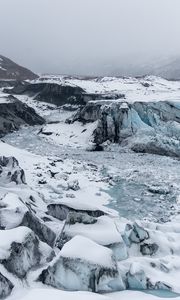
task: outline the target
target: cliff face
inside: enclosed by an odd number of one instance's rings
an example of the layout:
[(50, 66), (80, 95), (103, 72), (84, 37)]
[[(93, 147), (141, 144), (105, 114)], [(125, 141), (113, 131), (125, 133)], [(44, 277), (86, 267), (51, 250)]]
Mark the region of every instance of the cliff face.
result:
[(34, 109), (31, 108), (25, 104), (24, 104), (14, 97), (13, 96), (9, 96), (4, 98), (4, 101), (1, 100), (0, 105), (0, 137), (1, 137), (8, 133), (18, 129), (21, 125), (26, 124), (31, 125), (42, 124), (45, 122), (43, 118), (38, 115), (37, 114)]
[(31, 80), (39, 77), (31, 71), (17, 64), (8, 58), (4, 57), (5, 56), (0, 55), (0, 79), (4, 79), (13, 80), (11, 79), (18, 80), (25, 80), (27, 79)]
[(73, 121), (78, 120), (84, 123), (98, 121), (96, 129), (94, 131), (94, 142), (99, 145), (109, 140), (110, 142), (128, 146), (134, 151), (139, 152), (145, 152), (159, 154), (161, 155), (180, 156), (180, 107), (178, 103), (165, 101), (161, 102), (139, 102), (129, 103), (117, 101), (96, 102), (90, 102), (81, 110), (75, 115)]
[[(65, 85), (61, 85), (54, 83), (49, 83), (45, 82), (33, 83), (19, 82), (9, 91), (13, 94), (25, 94), (32, 97), (36, 100), (54, 104), (58, 106), (66, 104), (79, 105), (85, 105), (83, 93), (85, 92), (82, 88), (75, 86)], [(4, 91), (9, 92), (8, 88)]]

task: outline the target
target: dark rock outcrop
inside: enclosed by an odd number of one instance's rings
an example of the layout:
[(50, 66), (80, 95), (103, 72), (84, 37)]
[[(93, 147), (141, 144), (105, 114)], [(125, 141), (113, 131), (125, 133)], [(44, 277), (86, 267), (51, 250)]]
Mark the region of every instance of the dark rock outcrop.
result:
[(54, 246), (54, 242), (56, 238), (56, 234), (48, 227), (47, 227), (43, 221), (39, 219), (35, 216), (29, 211), (28, 210), (25, 214), (21, 224), (19, 225), (24, 226), (25, 226), (29, 228), (38, 236), (40, 240), (46, 243), (50, 246), (52, 247)]
[(0, 78), (0, 88), (5, 88), (14, 87), (17, 83), (17, 81), (15, 80), (1, 80)]
[(84, 96), (83, 97), (84, 91), (82, 88), (75, 86), (62, 85), (55, 83), (40, 82), (34, 83), (27, 83), (23, 82), (18, 84), (11, 90), (7, 89), (4, 89), (4, 91), (9, 93), (10, 92), (15, 95), (18, 94), (25, 94), (32, 97), (38, 101), (42, 101), (60, 106), (65, 104), (78, 105), (85, 105)]
[(8, 102), (0, 103), (0, 137), (2, 137), (6, 134), (19, 129), (20, 126), (25, 124), (30, 125), (36, 125), (40, 124), (41, 125), (45, 123), (44, 119), (38, 115), (37, 114), (34, 109), (28, 106), (12, 96), (8, 96), (7, 98)]
[[(78, 214), (76, 218), (72, 218), (75, 220), (80, 220), (80, 223), (84, 221), (82, 220), (88, 220), (88, 216), (96, 218), (106, 214), (104, 212), (100, 210), (76, 209), (66, 205), (62, 204), (50, 204), (47, 206), (48, 212), (48, 214), (62, 221), (67, 219), (69, 212), (72, 216), (72, 212), (80, 214), (78, 219)], [(81, 216), (84, 215), (84, 217)], [(86, 217), (87, 215), (87, 219)]]

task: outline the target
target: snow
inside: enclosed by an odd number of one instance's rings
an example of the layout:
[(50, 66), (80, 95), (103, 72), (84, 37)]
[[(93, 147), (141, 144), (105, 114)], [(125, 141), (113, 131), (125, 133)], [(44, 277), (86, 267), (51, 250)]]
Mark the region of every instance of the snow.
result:
[(25, 227), (18, 227), (13, 229), (7, 230), (0, 230), (0, 259), (4, 259), (8, 257), (9, 253), (10, 248), (11, 250), (11, 245), (13, 242), (22, 243), (26, 237), (26, 236), (32, 232), (29, 228)]
[[(83, 88), (86, 92), (91, 93), (116, 93), (125, 94), (126, 100), (127, 102), (142, 101), (180, 101), (180, 81), (169, 81), (159, 77), (153, 76), (148, 76), (139, 79), (135, 78), (125, 78), (109, 77), (92, 79), (68, 78), (64, 76), (49, 76), (43, 77), (43, 76), (33, 81), (36, 83), (41, 82), (54, 83), (62, 85), (68, 85), (77, 86)], [(148, 87), (145, 86), (148, 84)]]
[(60, 253), (60, 256), (66, 257), (68, 258), (81, 259), (89, 262), (95, 264), (111, 268), (113, 264), (112, 257), (112, 252), (111, 250), (100, 245), (87, 238), (83, 237), (79, 235), (76, 235), (76, 236), (66, 243)]
[(27, 208), (24, 204), (20, 199), (17, 194), (11, 193), (7, 193), (2, 199), (0, 202), (1, 208), (0, 214), (1, 222), (6, 229), (10, 229), (16, 227), (21, 223), (25, 213), (29, 210)]
[(88, 292), (66, 292), (53, 289), (52, 289), (34, 288), (36, 289), (24, 290), (20, 293), (15, 294), (9, 297), (8, 299), (11, 300), (30, 300), (34, 299), (55, 300), (63, 299), (61, 300), (108, 300), (108, 297), (101, 295), (96, 294)]
[[(113, 220), (106, 216), (103, 216), (98, 218), (97, 223), (93, 224), (88, 224), (85, 226), (82, 224), (77, 223), (73, 225), (69, 226), (67, 226), (67, 228), (65, 232), (71, 236), (74, 236), (79, 235), (84, 236), (96, 242), (101, 245), (109, 245), (115, 243), (122, 243), (122, 239), (120, 234), (117, 230), (116, 223), (115, 225), (115, 220)], [(103, 229), (106, 228), (106, 230)]]
[[(157, 297), (155, 292), (154, 295), (149, 293), (146, 293), (138, 291), (121, 291), (123, 292), (119, 292), (106, 295), (111, 299), (116, 300), (122, 299), (120, 300), (131, 300), (129, 299), (136, 300), (159, 300), (167, 298), (165, 299), (170, 299), (174, 298), (178, 300), (180, 299), (177, 294), (176, 296), (174, 293), (174, 296), (169, 293), (169, 298), (168, 295), (168, 291), (166, 297), (166, 292), (159, 292), (159, 296), (157, 290)], [(161, 296), (162, 294), (162, 298)]]
[(8, 195), (7, 193), (3, 199), (3, 203), (7, 204), (6, 205), (6, 207), (8, 207), (10, 209), (15, 209), (19, 206), (23, 206), (22, 207), (24, 206), (22, 202), (20, 200), (18, 196), (12, 193), (8, 193)]
[(168, 298), (168, 292), (163, 292), (159, 292), (159, 295), (155, 293), (153, 294), (137, 291), (123, 291), (114, 293), (110, 293), (105, 295), (100, 295), (96, 293), (77, 291), (79, 292), (67, 292), (58, 290), (39, 287), (39, 288), (30, 289), (24, 290), (26, 289), (23, 289), (19, 292), (14, 293), (7, 299), (12, 300), (30, 300), (34, 299), (55, 300), (63, 299), (62, 300), (114, 300), (131, 300), (129, 299), (138, 300), (160, 300), (165, 299), (169, 300), (173, 298), (177, 300), (179, 300), (180, 296), (176, 295), (175, 294), (171, 296), (170, 292)]
[(97, 125), (97, 122), (95, 122), (83, 125), (82, 123), (78, 122), (74, 122), (73, 125), (62, 122), (61, 122), (57, 124), (49, 124), (44, 127), (43, 130), (44, 133), (48, 132), (52, 132), (52, 134), (48, 137), (48, 141), (56, 143), (60, 145), (63, 145), (71, 147), (79, 147), (77, 148), (83, 147), (87, 147), (88, 145), (91, 141), (91, 137)]

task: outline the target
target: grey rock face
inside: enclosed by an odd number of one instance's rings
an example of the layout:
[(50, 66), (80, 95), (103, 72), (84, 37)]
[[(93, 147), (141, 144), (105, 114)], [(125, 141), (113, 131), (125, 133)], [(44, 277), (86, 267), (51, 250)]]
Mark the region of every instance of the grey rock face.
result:
[(10, 251), (9, 256), (8, 258), (0, 260), (0, 263), (4, 265), (4, 266), (9, 272), (14, 274), (15, 275), (20, 278), (24, 278), (29, 270), (34, 267), (40, 265), (41, 255), (39, 248), (39, 241), (32, 231), (26, 237), (22, 243), (12, 242)]
[(51, 83), (42, 82), (38, 83), (34, 83), (24, 84), (21, 83), (17, 84), (14, 88), (9, 91), (8, 89), (4, 90), (5, 91), (9, 93), (9, 92), (13, 94), (25, 94), (30, 96), (34, 96), (36, 100), (54, 104), (60, 106), (66, 104), (81, 105), (85, 105), (83, 93), (84, 93), (84, 90), (79, 87), (74, 86), (62, 85), (54, 83)]
[(38, 76), (29, 70), (15, 63), (11, 60), (8, 58), (1, 55), (0, 56), (0, 79), (13, 79), (20, 80), (33, 79), (38, 78)]
[(18, 161), (13, 157), (8, 157), (0, 156), (0, 177), (2, 181), (7, 183), (10, 182), (14, 182), (17, 184), (25, 184), (25, 175), (24, 171), (19, 165)]
[(17, 81), (15, 80), (1, 80), (0, 78), (0, 88), (5, 88), (14, 87), (17, 83)]
[(86, 210), (76, 209), (63, 204), (50, 204), (47, 206), (48, 210), (48, 214), (62, 221), (66, 219), (68, 216), (68, 214), (73, 212), (75, 213), (79, 213), (84, 215), (84, 218), (87, 214), (87, 216), (94, 217), (96, 218), (101, 216), (105, 214), (103, 211), (99, 210)]
[(6, 134), (14, 131), (19, 129), (20, 126), (25, 124), (30, 125), (41, 125), (45, 122), (43, 118), (37, 115), (37, 114), (34, 109), (31, 108), (25, 104), (24, 104), (15, 98), (11, 96), (7, 98), (11, 101), (9, 102), (0, 104), (0, 137), (2, 137)]
[(14, 286), (13, 285), (9, 279), (8, 279), (0, 273), (0, 299), (4, 299), (5, 297), (9, 296)]
[(46, 243), (50, 246), (52, 247), (56, 238), (56, 236), (54, 232), (48, 227), (47, 227), (43, 221), (39, 219), (35, 216), (29, 211), (24, 215), (24, 217), (21, 224), (19, 225), (24, 226), (25, 226), (29, 228), (38, 236), (40, 240)]

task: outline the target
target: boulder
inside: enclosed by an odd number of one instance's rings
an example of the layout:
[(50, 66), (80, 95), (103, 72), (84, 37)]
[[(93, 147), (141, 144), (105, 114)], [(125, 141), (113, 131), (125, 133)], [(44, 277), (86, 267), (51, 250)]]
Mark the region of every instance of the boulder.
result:
[(29, 229), (25, 227), (20, 227), (13, 229), (0, 231), (0, 238), (1, 242), (0, 249), (0, 263), (11, 273), (21, 279), (23, 279), (32, 268), (40, 266), (40, 264), (44, 263), (48, 261), (53, 258), (53, 253), (52, 249), (45, 244), (41, 243), (34, 233)]
[(124, 289), (124, 284), (123, 284), (118, 272), (117, 265), (113, 257), (113, 252), (109, 249), (99, 245), (87, 238), (81, 236), (77, 236), (68, 242), (67, 242), (61, 251), (59, 257), (46, 269), (40, 274), (39, 280), (45, 284), (50, 285), (59, 289), (63, 289), (71, 291), (82, 290), (96, 292), (106, 292), (116, 290), (120, 290)]
[(0, 156), (0, 178), (1, 182), (6, 183), (14, 182), (17, 184), (25, 184), (25, 175), (24, 170), (20, 167), (18, 162), (16, 158), (14, 157), (10, 157)]
[(16, 194), (12, 193), (8, 193), (4, 195), (4, 196), (0, 201), (0, 229), (11, 229), (16, 227), (20, 225), (23, 219), (25, 214), (27, 213), (28, 209), (21, 199)]
[[(136, 222), (131, 226), (127, 225), (126, 228), (124, 235), (125, 240), (127, 244), (135, 243), (137, 244), (143, 242), (143, 241), (148, 239), (149, 237), (149, 233), (140, 225)], [(128, 240), (129, 242), (126, 241)]]

